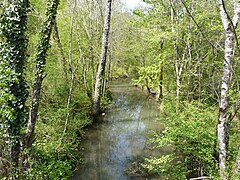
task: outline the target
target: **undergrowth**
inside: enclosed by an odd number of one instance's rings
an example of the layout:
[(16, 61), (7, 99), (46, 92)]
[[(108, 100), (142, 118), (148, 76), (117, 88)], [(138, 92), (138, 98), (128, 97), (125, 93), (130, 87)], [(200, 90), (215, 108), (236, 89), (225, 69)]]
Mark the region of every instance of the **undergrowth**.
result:
[(81, 137), (83, 133), (83, 128), (91, 123), (91, 119), (89, 115), (91, 105), (90, 102), (85, 94), (78, 94), (78, 98), (71, 104), (70, 111), (70, 118), (68, 124), (66, 133), (63, 133), (65, 125), (65, 121), (67, 112), (66, 106), (52, 102), (49, 104), (45, 102), (42, 102), (36, 126), (36, 139), (31, 150), (25, 150), (25, 155), (27, 155), (28, 166), (26, 179), (68, 179), (72, 174), (77, 164), (81, 163), (81, 160), (77, 153), (81, 141)]
[[(186, 102), (182, 102), (181, 105), (177, 105), (175, 100), (169, 99), (165, 99), (162, 104), (161, 121), (166, 128), (162, 131), (150, 132), (150, 140), (153, 144), (154, 148), (160, 150), (165, 147), (171, 147), (168, 153), (157, 157), (152, 157), (146, 158), (142, 166), (147, 169), (149, 173), (153, 173), (165, 178), (176, 179), (186, 179), (205, 176), (209, 176), (212, 179), (219, 179), (218, 156), (216, 131), (217, 123), (218, 107), (209, 105), (208, 103), (202, 103), (198, 101)], [(230, 169), (227, 170), (230, 179), (239, 179), (236, 177), (231, 177), (234, 171), (236, 158), (237, 157), (239, 140), (239, 125), (237, 119), (232, 122), (229, 149), (228, 162)]]
[(154, 148), (160, 149), (167, 146), (171, 146), (173, 150), (166, 155), (162, 155), (158, 157), (149, 157), (143, 165), (149, 172), (153, 172), (163, 177), (174, 179), (186, 179), (192, 177), (208, 176), (215, 177), (218, 171), (217, 165), (216, 146), (216, 126), (217, 114), (216, 107), (212, 107), (198, 102), (184, 103), (180, 106), (178, 112), (176, 109), (176, 105), (174, 101), (169, 100), (164, 102), (163, 107), (163, 111), (161, 114), (161, 122), (164, 122), (165, 130), (161, 132), (153, 132), (150, 141), (154, 144)]

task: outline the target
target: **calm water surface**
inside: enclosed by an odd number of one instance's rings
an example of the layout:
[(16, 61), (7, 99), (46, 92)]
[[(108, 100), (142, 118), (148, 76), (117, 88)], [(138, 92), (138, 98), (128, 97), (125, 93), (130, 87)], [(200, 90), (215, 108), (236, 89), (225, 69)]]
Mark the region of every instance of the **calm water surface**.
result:
[(86, 138), (82, 141), (83, 151), (82, 150), (84, 164), (77, 170), (72, 179), (75, 180), (115, 180), (136, 179), (140, 179), (135, 177), (131, 177), (126, 173), (126, 169), (130, 168), (132, 163), (137, 160), (147, 157), (153, 153), (149, 148), (149, 143), (147, 139), (148, 132), (152, 130), (161, 130), (162, 128), (157, 120), (159, 115), (159, 106), (154, 99), (146, 95), (146, 92), (143, 92), (137, 88), (132, 86), (126, 81), (114, 81), (110, 88), (113, 98), (113, 103), (111, 108), (107, 110), (105, 116), (102, 117), (103, 123), (96, 124), (86, 131)]

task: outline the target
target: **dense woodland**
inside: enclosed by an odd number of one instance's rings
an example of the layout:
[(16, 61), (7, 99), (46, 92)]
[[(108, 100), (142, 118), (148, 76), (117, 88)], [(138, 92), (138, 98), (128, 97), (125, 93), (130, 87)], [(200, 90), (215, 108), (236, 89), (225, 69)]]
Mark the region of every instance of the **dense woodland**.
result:
[(76, 166), (81, 166), (81, 159), (77, 153), (85, 127), (98, 120), (98, 115), (106, 109), (111, 99), (109, 88), (112, 79), (131, 77), (133, 84), (142, 88), (147, 94), (156, 96), (161, 112), (160, 116), (164, 121), (165, 130), (161, 132), (153, 132), (150, 140), (158, 150), (166, 146), (172, 147), (172, 153), (156, 157), (149, 157), (140, 165), (149, 173), (172, 179), (186, 179), (190, 177), (210, 177), (214, 179), (240, 179), (239, 102), (240, 102), (239, 85), (240, 70), (239, 61), (240, 50), (238, 38), (240, 34), (238, 26), (240, 15), (240, 0), (234, 0), (145, 0), (146, 6), (130, 10), (117, 0), (3, 0), (0, 3), (0, 138), (0, 177), (7, 179), (66, 179), (70, 178)]

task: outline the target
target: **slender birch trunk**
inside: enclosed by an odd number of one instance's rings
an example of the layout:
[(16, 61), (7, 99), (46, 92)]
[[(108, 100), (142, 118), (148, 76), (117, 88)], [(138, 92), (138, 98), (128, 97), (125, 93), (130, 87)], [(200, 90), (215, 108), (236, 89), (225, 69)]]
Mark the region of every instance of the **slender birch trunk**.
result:
[(71, 22), (70, 31), (70, 48), (69, 53), (70, 65), (71, 75), (71, 79), (69, 91), (67, 102), (67, 113), (65, 121), (64, 132), (63, 130), (62, 139), (65, 134), (67, 130), (69, 122), (70, 112), (70, 108), (72, 96), (74, 86), (75, 74), (76, 71), (78, 67), (78, 62), (75, 68), (74, 70), (73, 67), (73, 30), (74, 20), (75, 22), (74, 17), (74, 13), (76, 5), (76, 1), (74, 1), (73, 14)]
[(90, 98), (92, 99), (93, 92), (94, 86), (95, 71), (94, 62), (94, 50), (93, 52), (94, 48), (93, 50), (94, 38), (94, 33), (93, 18), (94, 18), (93, 16), (93, 12), (94, 2), (91, 0), (90, 3), (90, 12), (89, 16), (90, 24), (90, 38), (89, 36), (90, 40), (90, 62), (92, 70), (92, 81), (91, 85), (90, 94), (88, 95), (92, 96)]
[(96, 117), (100, 112), (100, 107), (101, 95), (102, 97), (101, 91), (103, 84), (103, 79), (105, 71), (107, 55), (108, 47), (108, 43), (110, 27), (111, 13), (112, 0), (107, 0), (106, 11), (106, 16), (105, 18), (104, 27), (102, 39), (102, 50), (101, 57), (99, 62), (98, 69), (96, 76), (95, 88), (94, 93), (93, 111), (93, 115)]
[[(177, 42), (175, 42), (173, 47), (174, 49), (175, 66), (176, 80), (176, 94), (177, 106), (178, 106), (180, 98), (181, 79), (180, 77), (181, 75), (181, 68), (179, 68), (179, 60), (178, 47)], [(175, 0), (171, 0), (170, 2), (171, 4), (171, 21), (172, 31), (173, 33), (176, 32), (175, 26), (174, 9), (173, 10), (174, 6)], [(177, 23), (177, 20), (176, 21)], [(177, 108), (178, 110), (178, 107)]]
[(239, 18), (240, 12), (240, 0), (238, 0), (238, 2), (236, 5), (234, 16), (232, 22), (226, 11), (226, 9), (224, 5), (225, 0), (221, 0), (219, 1), (220, 9), (220, 13), (226, 37), (225, 42), (224, 60), (222, 76), (221, 93), (221, 95), (219, 105), (219, 116), (217, 129), (218, 139), (219, 157), (220, 179), (222, 180), (226, 180), (227, 178), (227, 166), (226, 166), (228, 150), (229, 140), (229, 130), (230, 132), (229, 124), (227, 116), (228, 116), (229, 102), (228, 100), (232, 73), (232, 62), (234, 55), (234, 42), (235, 30), (237, 26)]

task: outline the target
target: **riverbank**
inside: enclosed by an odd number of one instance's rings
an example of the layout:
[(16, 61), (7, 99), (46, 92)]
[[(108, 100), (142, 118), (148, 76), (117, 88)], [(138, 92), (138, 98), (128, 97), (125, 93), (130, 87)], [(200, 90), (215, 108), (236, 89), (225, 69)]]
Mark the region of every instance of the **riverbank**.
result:
[(81, 139), (84, 133), (84, 127), (91, 125), (92, 121), (90, 114), (91, 108), (91, 104), (89, 98), (83, 93), (76, 95), (74, 94), (75, 101), (72, 103), (70, 111), (70, 118), (68, 122), (66, 132), (64, 133), (67, 110), (65, 105), (57, 101), (42, 101), (38, 118), (38, 121), (36, 125), (36, 133), (35, 141), (30, 151), (26, 151), (24, 152), (28, 158), (28, 161), (31, 162), (31, 166), (27, 170), (25, 179), (69, 179), (72, 175), (72, 173), (76, 166), (82, 162), (77, 152), (79, 147), (81, 143)]

